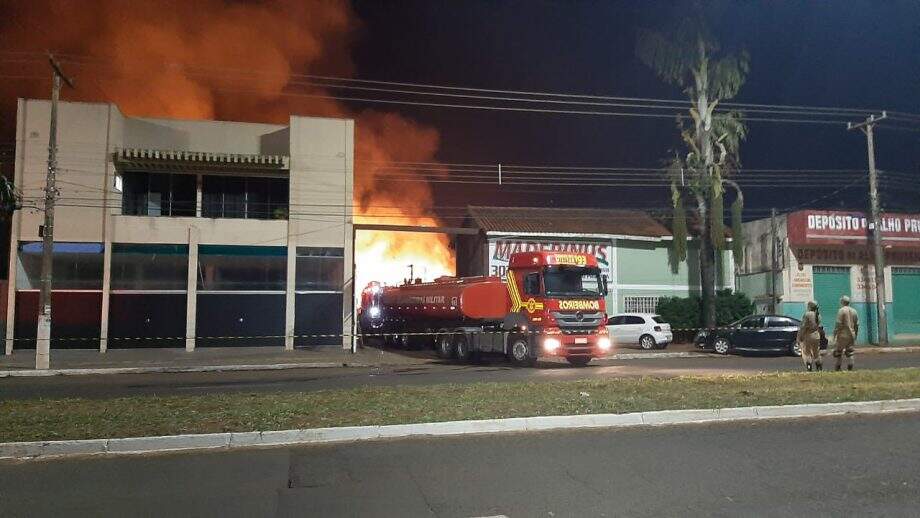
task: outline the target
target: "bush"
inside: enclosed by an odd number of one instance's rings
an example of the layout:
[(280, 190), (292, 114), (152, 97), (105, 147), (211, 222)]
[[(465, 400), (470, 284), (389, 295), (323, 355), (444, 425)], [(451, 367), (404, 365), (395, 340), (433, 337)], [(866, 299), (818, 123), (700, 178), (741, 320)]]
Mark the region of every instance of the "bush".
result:
[[(674, 328), (681, 329), (697, 328), (703, 324), (701, 297), (694, 295), (686, 298), (678, 297), (660, 297), (656, 310), (659, 315)], [(735, 293), (730, 289), (716, 291), (716, 323), (720, 326), (726, 325), (754, 313), (754, 305), (744, 293)]]

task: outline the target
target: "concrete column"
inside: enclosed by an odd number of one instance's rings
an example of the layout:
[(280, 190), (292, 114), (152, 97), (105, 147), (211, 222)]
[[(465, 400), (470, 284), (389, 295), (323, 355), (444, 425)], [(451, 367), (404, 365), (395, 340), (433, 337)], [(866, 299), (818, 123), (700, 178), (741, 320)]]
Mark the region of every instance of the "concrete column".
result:
[(196, 177), (196, 217), (202, 217), (202, 186), (203, 182), (202, 175), (198, 174)]
[(284, 307), (284, 351), (294, 351), (294, 304), (297, 299), (295, 289), (297, 285), (297, 238), (293, 234), (293, 221), (290, 215), (288, 215), (288, 232), (287, 241), (288, 255), (287, 278), (287, 284), (285, 288)]
[(105, 230), (102, 294), (100, 329), (100, 353), (105, 353), (107, 350), (108, 328), (109, 320), (111, 273), (111, 259), (112, 249), (111, 226)]
[(8, 261), (8, 283), (7, 292), (2, 295), (7, 297), (5, 355), (11, 355), (14, 349), (16, 288), (18, 265), (18, 245), (20, 221), (20, 212), (15, 212), (12, 219), (11, 228), (10, 247)]
[(287, 229), (287, 253), (286, 286), (285, 335), (284, 348), (289, 351), (294, 349), (295, 318), (296, 286), (296, 236), (293, 236), (293, 225), (291, 216), (289, 214)]
[(187, 304), (186, 327), (186, 352), (193, 352), (195, 348), (197, 300), (197, 282), (199, 230), (190, 226), (188, 236), (188, 257), (187, 280)]

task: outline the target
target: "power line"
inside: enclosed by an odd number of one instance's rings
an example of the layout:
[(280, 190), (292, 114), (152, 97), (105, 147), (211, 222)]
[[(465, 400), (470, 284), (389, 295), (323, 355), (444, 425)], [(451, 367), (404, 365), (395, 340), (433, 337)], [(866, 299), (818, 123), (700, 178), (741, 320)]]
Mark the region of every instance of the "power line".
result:
[[(373, 80), (293, 73), (289, 74), (279, 74), (269, 71), (244, 70), (227, 67), (206, 67), (185, 65), (166, 62), (163, 66), (182, 69), (186, 74), (226, 78), (228, 72), (255, 80), (273, 75), (283, 76), (290, 85), (308, 86), (331, 89), (357, 89), (400, 94), (441, 96), (517, 102), (630, 107), (649, 109), (670, 109), (687, 107), (689, 101), (683, 100), (610, 96), (583, 94), (462, 87), (405, 82)], [(792, 115), (809, 115), (843, 117), (866, 113), (873, 110), (858, 108), (803, 106), (757, 103), (726, 102), (721, 104), (729, 109), (747, 110), (753, 113), (774, 113)], [(375, 99), (287, 92), (261, 92), (270, 95), (317, 97), (362, 102), (375, 102), (478, 109), (511, 109), (507, 106), (477, 106), (446, 103), (420, 103), (413, 101), (386, 99)], [(68, 62), (77, 66), (94, 66), (109, 67), (110, 63), (93, 57), (70, 54)], [(635, 113), (609, 113), (587, 110), (539, 110), (517, 107), (516, 111), (538, 111), (550, 113), (579, 113), (601, 115), (640, 116)], [(807, 121), (803, 119), (769, 119), (770, 121), (804, 123), (836, 123), (841, 121)], [(486, 93), (525, 96), (531, 96), (512, 98), (481, 95)], [(384, 86), (412, 87), (417, 90), (386, 88)], [(752, 121), (768, 121), (764, 118), (745, 118)], [(904, 114), (909, 117), (920, 117), (912, 114)], [(672, 115), (657, 114), (668, 118)], [(461, 94), (452, 92), (474, 92)], [(541, 99), (537, 97), (548, 97), (551, 99)], [(326, 81), (321, 84), (314, 81)]]
[[(586, 99), (625, 102), (640, 102), (684, 106), (688, 105), (688, 100), (614, 96), (606, 95), (582, 94), (551, 92), (468, 87), (398, 81), (389, 81), (294, 73), (295, 72), (280, 74), (273, 71), (245, 69), (226, 67), (208, 67), (167, 62), (163, 65), (188, 71), (202, 71), (213, 76), (219, 75), (225, 77), (228, 72), (256, 78), (270, 76), (337, 82), (343, 86), (349, 83), (368, 85), (380, 85), (428, 89), (433, 91), (444, 90), (497, 94), (534, 96), (575, 99)], [(786, 110), (815, 111), (860, 114), (873, 111), (878, 109), (786, 105), (757, 103), (723, 102), (723, 106), (754, 109), (761, 108), (774, 108)], [(73, 64), (80, 66), (87, 63), (104, 66), (110, 63), (96, 58), (71, 54), (66, 56), (74, 58)], [(433, 93), (420, 91), (418, 93)]]

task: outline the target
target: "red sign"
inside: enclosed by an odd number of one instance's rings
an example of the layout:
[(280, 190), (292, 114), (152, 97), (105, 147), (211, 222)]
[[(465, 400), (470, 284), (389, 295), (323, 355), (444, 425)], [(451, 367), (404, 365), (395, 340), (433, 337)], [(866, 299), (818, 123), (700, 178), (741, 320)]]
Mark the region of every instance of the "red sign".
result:
[[(872, 232), (871, 221), (865, 213), (840, 211), (820, 211), (806, 210), (790, 213), (787, 217), (788, 242), (790, 247), (864, 247), (869, 245)], [(920, 214), (907, 214), (890, 213), (882, 215), (882, 244), (887, 248), (920, 248)]]

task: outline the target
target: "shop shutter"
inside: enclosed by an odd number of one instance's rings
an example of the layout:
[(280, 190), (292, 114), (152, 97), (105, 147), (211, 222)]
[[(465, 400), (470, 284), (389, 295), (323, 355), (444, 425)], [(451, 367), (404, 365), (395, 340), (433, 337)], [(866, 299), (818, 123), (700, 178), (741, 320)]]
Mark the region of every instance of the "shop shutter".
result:
[(920, 334), (920, 294), (920, 268), (903, 268), (892, 268), (892, 277), (893, 291), (892, 308), (893, 332), (897, 334)]
[(832, 329), (836, 313), (839, 306), (839, 300), (841, 296), (846, 295), (851, 296), (850, 267), (832, 266), (813, 266), (814, 295), (820, 311), (822, 323), (827, 329)]

